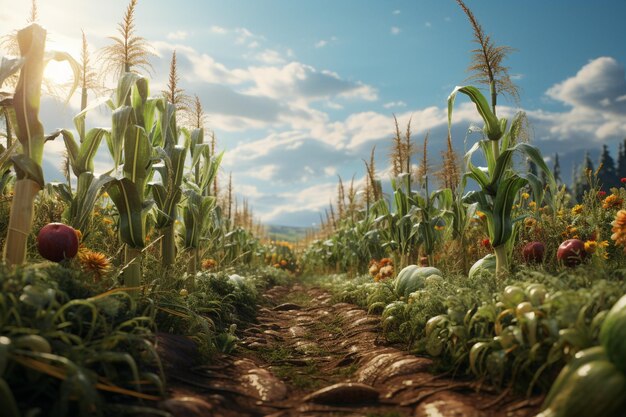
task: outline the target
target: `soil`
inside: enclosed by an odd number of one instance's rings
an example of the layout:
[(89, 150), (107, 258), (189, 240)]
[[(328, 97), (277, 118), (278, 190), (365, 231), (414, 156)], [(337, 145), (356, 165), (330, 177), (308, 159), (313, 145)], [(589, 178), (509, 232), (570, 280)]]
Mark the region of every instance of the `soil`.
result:
[(266, 306), (259, 308), (257, 323), (242, 332), (239, 346), (234, 354), (221, 356), (208, 365), (197, 365), (194, 361), (198, 356), (193, 343), (184, 338), (168, 335), (159, 335), (159, 349), (166, 367), (170, 397), (159, 406), (178, 417), (213, 416), (233, 417), (256, 416), (286, 417), (291, 416), (397, 417), (404, 416), (429, 417), (530, 417), (536, 414), (541, 403), (541, 397), (525, 398), (489, 389), (478, 382), (434, 374), (432, 359), (413, 355), (387, 344), (380, 336), (380, 319), (351, 304), (332, 302), (330, 294), (321, 289), (296, 284), (289, 287), (281, 286), (265, 292)]

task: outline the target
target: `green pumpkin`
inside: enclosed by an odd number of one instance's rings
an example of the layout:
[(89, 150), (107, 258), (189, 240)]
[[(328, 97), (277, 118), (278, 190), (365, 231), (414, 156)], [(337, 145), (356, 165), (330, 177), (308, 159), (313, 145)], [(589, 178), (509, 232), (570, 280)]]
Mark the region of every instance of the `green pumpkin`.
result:
[(244, 278), (239, 275), (235, 274), (233, 274), (229, 276), (228, 281), (236, 287), (238, 288), (242, 288), (245, 284), (244, 282)]
[(484, 271), (488, 271), (492, 274), (495, 274), (496, 264), (496, 258), (494, 254), (489, 254), (484, 257), (473, 264), (469, 271), (469, 278), (472, 279), (479, 276), (483, 274)]
[[(626, 387), (626, 378), (623, 373), (607, 360), (598, 359), (580, 365), (576, 370), (568, 372), (561, 384), (553, 389), (548, 396), (550, 401), (544, 405), (545, 409), (537, 416), (546, 417), (597, 416), (615, 417), (621, 409), (624, 402), (624, 391)], [(552, 392), (556, 388), (558, 392)]]
[(420, 289), (424, 288), (426, 279), (434, 275), (441, 277), (443, 275), (441, 271), (434, 267), (422, 267), (415, 265), (409, 265), (400, 271), (400, 272), (395, 280), (395, 291), (399, 296), (408, 297), (408, 295)]
[(619, 369), (623, 372), (626, 372), (626, 295), (623, 295), (611, 309), (605, 319), (601, 327), (600, 336), (600, 342), (604, 347), (609, 358), (615, 365)]

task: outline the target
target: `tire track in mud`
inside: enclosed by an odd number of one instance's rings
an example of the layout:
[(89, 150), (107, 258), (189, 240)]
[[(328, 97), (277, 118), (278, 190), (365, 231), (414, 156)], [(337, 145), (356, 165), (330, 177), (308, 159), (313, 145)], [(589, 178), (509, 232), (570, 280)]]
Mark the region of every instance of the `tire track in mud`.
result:
[(483, 386), (479, 392), (477, 381), (452, 380), (448, 377), (433, 375), (431, 359), (413, 355), (384, 344), (380, 336), (380, 319), (353, 305), (344, 303), (333, 304), (330, 295), (323, 290), (296, 284), (290, 287), (282, 286), (268, 290), (264, 295), (270, 306), (259, 308), (258, 323), (242, 331), (240, 346), (234, 354), (220, 356), (210, 365), (195, 366), (193, 360), (196, 355), (193, 344), (184, 338), (161, 336), (159, 346), (166, 369), (171, 398), (161, 403), (161, 407), (176, 416), (220, 416), (227, 417), (260, 416), (283, 417), (299, 416), (394, 417), (405, 416), (428, 417), (530, 417), (537, 413), (541, 398), (535, 397), (529, 399), (493, 392)]

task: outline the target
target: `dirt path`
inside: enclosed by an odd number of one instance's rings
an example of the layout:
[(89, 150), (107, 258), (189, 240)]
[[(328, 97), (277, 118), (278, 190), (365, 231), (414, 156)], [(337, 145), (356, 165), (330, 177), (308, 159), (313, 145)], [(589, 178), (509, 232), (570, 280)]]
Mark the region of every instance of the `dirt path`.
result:
[(277, 417), (300, 416), (337, 416), (394, 417), (399, 416), (436, 417), (524, 417), (536, 415), (539, 398), (528, 400), (491, 393), (483, 389), (476, 393), (477, 383), (434, 376), (429, 370), (432, 364), (430, 359), (418, 357), (388, 346), (378, 336), (379, 317), (370, 315), (356, 306), (344, 303), (332, 304), (330, 295), (322, 290), (296, 284), (292, 288), (276, 287), (264, 294), (272, 307), (259, 309), (258, 323), (244, 332), (240, 347), (234, 355), (222, 357), (209, 366), (193, 366), (193, 346), (183, 339), (167, 338), (162, 341), (160, 350), (164, 352), (172, 398), (163, 403), (163, 407), (177, 416), (268, 416)]

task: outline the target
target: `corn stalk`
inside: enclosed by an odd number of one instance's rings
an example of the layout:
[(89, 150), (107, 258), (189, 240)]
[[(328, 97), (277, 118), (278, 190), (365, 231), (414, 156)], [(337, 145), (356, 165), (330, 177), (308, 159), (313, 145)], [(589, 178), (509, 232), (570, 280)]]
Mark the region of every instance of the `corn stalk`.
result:
[[(146, 199), (147, 185), (153, 174), (152, 164), (155, 160), (152, 141), (149, 135), (154, 133), (155, 110), (159, 100), (148, 98), (149, 91), (147, 79), (131, 73), (126, 73), (120, 79), (116, 93), (117, 107), (113, 112), (113, 125), (111, 135), (107, 137), (107, 144), (116, 164), (123, 160), (123, 177), (113, 179), (108, 186), (109, 195), (118, 209), (120, 238), (126, 244), (124, 278), (125, 286), (131, 288), (140, 286), (142, 277), (141, 266), (142, 249), (145, 248), (147, 231), (147, 217), (154, 204), (153, 200)], [(129, 101), (133, 106), (126, 105)]]
[[(497, 118), (488, 102), (479, 90), (473, 86), (455, 87), (448, 99), (448, 123), (449, 135), (451, 130), (453, 109), (457, 93), (463, 93), (471, 99), (484, 122), (483, 135), (486, 139), (480, 140), (465, 155), (466, 172), (463, 178), (463, 188), (468, 177), (479, 183), (480, 191), (469, 192), (464, 198), (464, 202), (470, 204), (476, 203), (478, 209), (486, 215), (489, 235), (496, 257), (496, 275), (500, 277), (508, 268), (508, 253), (513, 231), (512, 209), (519, 190), (528, 184), (535, 195), (535, 200), (540, 204), (543, 200), (543, 190), (541, 180), (531, 173), (523, 174), (516, 172), (513, 165), (513, 154), (519, 151), (531, 159), (546, 176), (552, 196), (557, 187), (551, 171), (545, 163), (538, 149), (526, 143), (516, 143), (524, 113), (517, 113), (509, 128), (507, 118)], [(487, 168), (477, 167), (472, 164), (471, 157), (480, 149), (487, 164)]]
[(44, 134), (43, 127), (38, 117), (40, 104), (41, 88), (44, 66), (44, 55), (46, 36), (46, 31), (35, 23), (26, 28), (19, 31), (17, 35), (21, 55), (24, 59), (15, 93), (13, 99), (16, 121), (16, 135), (22, 147), (22, 152), (12, 157), (17, 175), (9, 222), (8, 232), (4, 252), (4, 260), (10, 265), (19, 265), (25, 262), (27, 241), (32, 226), (34, 198), (44, 185), (43, 172), (41, 166), (43, 158)]
[(149, 183), (158, 210), (156, 227), (162, 231), (161, 252), (163, 266), (169, 266), (174, 264), (176, 255), (175, 234), (174, 224), (178, 216), (178, 205), (182, 196), (181, 186), (183, 181), (185, 162), (188, 150), (187, 143), (183, 146), (177, 146), (178, 135), (175, 114), (176, 108), (173, 104), (163, 101), (163, 107), (161, 111), (160, 130), (165, 144), (165, 148), (157, 147), (156, 151), (162, 162), (153, 167), (161, 175), (161, 183)]

